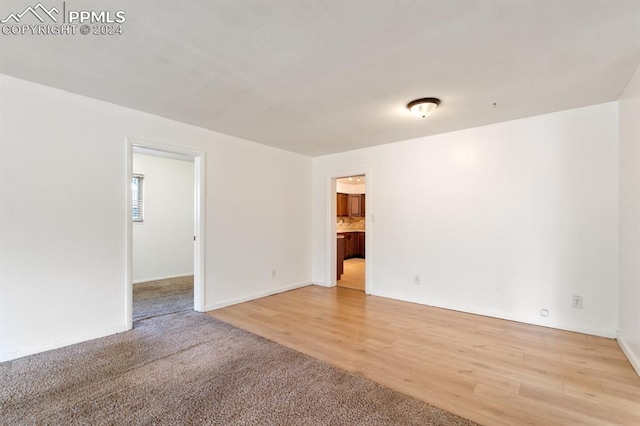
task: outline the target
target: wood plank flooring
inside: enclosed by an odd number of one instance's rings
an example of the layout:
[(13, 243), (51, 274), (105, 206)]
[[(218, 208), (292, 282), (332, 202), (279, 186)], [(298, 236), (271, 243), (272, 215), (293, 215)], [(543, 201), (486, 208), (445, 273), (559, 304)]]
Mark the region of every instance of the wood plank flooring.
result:
[(321, 360), (480, 423), (490, 425), (569, 425), (640, 424), (640, 379), (614, 340), (463, 313), (372, 296), (350, 289), (309, 286), (303, 288), (209, 312), (214, 317)]

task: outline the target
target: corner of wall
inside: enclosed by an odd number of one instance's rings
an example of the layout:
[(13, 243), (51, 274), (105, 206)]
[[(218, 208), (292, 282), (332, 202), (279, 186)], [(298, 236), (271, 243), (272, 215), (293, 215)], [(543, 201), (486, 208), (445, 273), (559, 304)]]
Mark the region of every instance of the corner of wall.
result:
[(617, 339), (620, 346), (639, 376), (640, 374), (640, 314), (635, 303), (640, 297), (640, 265), (638, 261), (640, 254), (640, 120), (640, 66), (639, 66), (622, 94), (618, 103), (619, 135), (619, 300), (619, 329)]
[(266, 291), (254, 293), (243, 297), (221, 301), (213, 304), (209, 304), (205, 306), (205, 312), (214, 310), (241, 303), (289, 291), (308, 286), (313, 284), (310, 282), (305, 282), (296, 284), (284, 286)]
[(640, 358), (633, 351), (630, 346), (626, 341), (623, 336), (622, 337), (619, 332), (616, 339), (620, 347), (634, 369), (640, 377)]

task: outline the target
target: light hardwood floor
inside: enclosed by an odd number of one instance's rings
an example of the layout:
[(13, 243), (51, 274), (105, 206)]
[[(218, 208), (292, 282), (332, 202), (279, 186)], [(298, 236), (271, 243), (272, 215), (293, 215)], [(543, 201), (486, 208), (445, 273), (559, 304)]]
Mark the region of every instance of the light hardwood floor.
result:
[(336, 283), (337, 286), (347, 288), (364, 291), (365, 289), (365, 267), (366, 263), (365, 259), (353, 258), (344, 261), (344, 272), (341, 277)]
[(482, 424), (543, 425), (640, 424), (640, 380), (614, 340), (540, 327), (371, 296), (355, 290), (310, 286), (209, 312), (212, 316), (291, 348)]

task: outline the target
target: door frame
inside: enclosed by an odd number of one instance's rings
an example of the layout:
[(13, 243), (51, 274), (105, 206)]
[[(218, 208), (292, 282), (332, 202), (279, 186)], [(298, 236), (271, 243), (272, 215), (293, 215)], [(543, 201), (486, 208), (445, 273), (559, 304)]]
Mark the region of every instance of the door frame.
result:
[(326, 265), (325, 269), (327, 273), (325, 280), (328, 287), (335, 287), (337, 284), (337, 266), (336, 262), (337, 256), (337, 243), (336, 238), (337, 228), (336, 224), (337, 210), (337, 203), (336, 199), (337, 187), (337, 179), (350, 176), (365, 175), (365, 251), (366, 255), (365, 272), (365, 294), (373, 294), (372, 263), (373, 228), (374, 216), (372, 213), (373, 202), (372, 181), (372, 174), (371, 170), (367, 168), (338, 173), (334, 173), (327, 175), (325, 179), (326, 185), (326, 237), (325, 251), (326, 255)]
[(138, 147), (156, 151), (190, 157), (194, 162), (194, 235), (195, 239), (194, 248), (194, 311), (205, 312), (206, 291), (205, 280), (205, 252), (206, 246), (205, 229), (206, 221), (205, 208), (206, 202), (205, 193), (205, 175), (206, 153), (180, 146), (127, 137), (125, 145), (126, 167), (126, 185), (125, 242), (125, 320), (127, 329), (133, 328), (133, 240), (133, 223), (131, 219), (132, 210), (131, 195), (131, 183), (133, 175), (133, 147)]

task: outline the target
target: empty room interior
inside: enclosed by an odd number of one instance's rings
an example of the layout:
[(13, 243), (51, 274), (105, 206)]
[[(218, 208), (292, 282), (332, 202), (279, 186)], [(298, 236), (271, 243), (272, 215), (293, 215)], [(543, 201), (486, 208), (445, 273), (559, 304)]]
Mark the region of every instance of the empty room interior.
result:
[(400, 424), (567, 425), (640, 425), (640, 1), (403, 1), (161, 2), (30, 2), (19, 0), (0, 5), (0, 424)]

